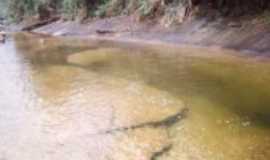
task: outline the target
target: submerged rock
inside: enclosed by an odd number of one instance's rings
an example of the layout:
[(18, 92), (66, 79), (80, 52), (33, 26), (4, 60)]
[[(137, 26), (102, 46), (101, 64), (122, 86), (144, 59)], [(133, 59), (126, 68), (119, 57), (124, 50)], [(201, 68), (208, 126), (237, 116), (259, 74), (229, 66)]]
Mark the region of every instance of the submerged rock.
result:
[[(174, 97), (166, 92), (150, 86), (142, 82), (134, 81), (105, 74), (105, 75), (78, 67), (61, 65), (44, 66), (33, 75), (33, 79), (36, 90), (43, 99), (42, 104), (45, 114), (42, 118), (42, 129), (45, 130), (45, 137), (54, 135), (57, 140), (53, 141), (45, 140), (46, 145), (51, 145), (62, 146), (52, 155), (46, 155), (51, 159), (57, 158), (62, 156), (66, 158), (65, 150), (73, 149), (74, 146), (80, 146), (77, 151), (79, 158), (86, 159), (84, 156), (93, 157), (97, 160), (117, 159), (142, 160), (154, 160), (170, 151), (173, 146), (171, 139), (168, 133), (168, 128), (177, 123), (183, 118), (182, 114), (185, 109), (184, 103), (179, 99)], [(97, 58), (99, 60), (104, 60)]]
[(79, 65), (83, 66), (87, 66), (95, 64), (104, 62), (109, 61), (115, 56), (115, 53), (120, 52), (122, 52), (118, 49), (112, 48), (102, 48), (104, 49), (99, 49), (89, 50), (72, 54), (71, 55), (67, 57), (67, 62), (71, 64)]

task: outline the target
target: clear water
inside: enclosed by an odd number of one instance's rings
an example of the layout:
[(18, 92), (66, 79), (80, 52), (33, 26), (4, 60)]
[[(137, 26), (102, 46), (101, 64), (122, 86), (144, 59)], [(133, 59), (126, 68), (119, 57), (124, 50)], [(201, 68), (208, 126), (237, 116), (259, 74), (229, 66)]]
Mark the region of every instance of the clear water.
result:
[(11, 160), (57, 160), (61, 159), (68, 160), (78, 159), (83, 160), (196, 160), (270, 160), (270, 84), (270, 64), (267, 59), (263, 61), (256, 59), (231, 55), (238, 55), (227, 50), (183, 47), (175, 48), (171, 46), (134, 44), (112, 42), (53, 38), (22, 34), (17, 34), (10, 42), (0, 46), (0, 148), (0, 159)]

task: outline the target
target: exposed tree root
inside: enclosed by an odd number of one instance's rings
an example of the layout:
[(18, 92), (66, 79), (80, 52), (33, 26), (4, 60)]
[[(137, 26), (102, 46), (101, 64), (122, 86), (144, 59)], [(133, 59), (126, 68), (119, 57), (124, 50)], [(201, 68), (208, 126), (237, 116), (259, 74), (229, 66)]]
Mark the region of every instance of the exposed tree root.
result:
[(40, 21), (36, 23), (30, 25), (22, 28), (22, 31), (31, 31), (35, 29), (49, 24), (57, 21), (61, 18), (59, 17), (53, 17), (51, 18), (46, 20)]
[(100, 29), (96, 30), (96, 33), (101, 35), (110, 34), (116, 33), (114, 31), (110, 30), (105, 30)]

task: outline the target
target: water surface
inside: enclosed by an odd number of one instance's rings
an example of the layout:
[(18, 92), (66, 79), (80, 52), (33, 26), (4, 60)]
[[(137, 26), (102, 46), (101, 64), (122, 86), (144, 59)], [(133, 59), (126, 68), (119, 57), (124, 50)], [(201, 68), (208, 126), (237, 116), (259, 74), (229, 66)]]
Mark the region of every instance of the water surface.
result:
[(226, 50), (183, 47), (175, 48), (163, 45), (134, 45), (125, 43), (44, 37), (33, 35), (18, 34), (6, 44), (0, 46), (0, 138), (0, 159), (15, 160), (19, 159), (24, 160), (34, 159), (39, 160), (72, 160), (77, 159), (86, 160), (90, 159), (101, 160), (236, 160), (270, 160), (270, 88), (270, 64), (268, 60), (263, 61), (239, 56), (235, 53)]

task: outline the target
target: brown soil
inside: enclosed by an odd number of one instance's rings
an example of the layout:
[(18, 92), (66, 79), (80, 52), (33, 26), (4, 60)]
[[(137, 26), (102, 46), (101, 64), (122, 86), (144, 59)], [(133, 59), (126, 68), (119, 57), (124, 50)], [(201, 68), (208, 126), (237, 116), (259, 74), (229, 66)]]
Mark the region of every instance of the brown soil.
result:
[(120, 16), (116, 17), (103, 19), (92, 19), (82, 24), (74, 21), (59, 21), (31, 30), (36, 33), (47, 34), (55, 36), (73, 36), (85, 38), (94, 38), (116, 40), (135, 41), (142, 41), (148, 43), (158, 42), (176, 44), (187, 44), (203, 46), (213, 46), (238, 50), (242, 51), (244, 55), (270, 56), (270, 29), (269, 24), (263, 23), (257, 18), (255, 17), (243, 19), (241, 21), (237, 20), (220, 19), (211, 21), (207, 18), (195, 19), (187, 21), (182, 24), (174, 26), (175, 27), (166, 28), (154, 22), (150, 21), (139, 22), (134, 16)]

